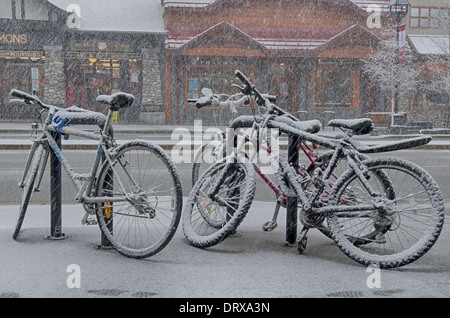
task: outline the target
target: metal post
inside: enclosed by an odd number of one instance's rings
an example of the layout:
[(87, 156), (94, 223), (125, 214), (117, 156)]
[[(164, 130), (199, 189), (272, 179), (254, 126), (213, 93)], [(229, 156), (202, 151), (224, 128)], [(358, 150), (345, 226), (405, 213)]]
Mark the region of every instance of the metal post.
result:
[[(45, 238), (52, 240), (57, 240), (64, 239), (65, 235), (62, 231), (62, 186), (61, 167), (60, 162), (53, 150), (51, 150), (50, 159), (50, 190), (51, 200), (50, 235)], [(55, 132), (52, 135), (58, 145), (61, 149), (61, 135)]]
[[(295, 244), (297, 237), (297, 213), (298, 197), (287, 197), (286, 214), (286, 244), (290, 245)], [(291, 166), (293, 166), (297, 171), (299, 163), (299, 137), (295, 135), (289, 134), (288, 141), (288, 161)]]
[[(113, 172), (114, 171), (110, 170), (107, 175), (104, 181), (104, 189), (106, 190), (110, 190), (111, 194), (112, 193), (113, 187)], [(101, 234), (101, 239), (100, 248), (111, 248), (112, 246), (108, 239), (107, 239), (103, 233), (102, 231)], [(108, 224), (108, 227), (112, 234), (113, 230), (113, 216), (111, 213), (111, 219)], [(114, 133), (112, 127), (110, 127), (108, 132), (113, 138)], [(105, 160), (104, 154), (102, 158), (103, 163)], [(113, 207), (110, 208), (113, 209)]]

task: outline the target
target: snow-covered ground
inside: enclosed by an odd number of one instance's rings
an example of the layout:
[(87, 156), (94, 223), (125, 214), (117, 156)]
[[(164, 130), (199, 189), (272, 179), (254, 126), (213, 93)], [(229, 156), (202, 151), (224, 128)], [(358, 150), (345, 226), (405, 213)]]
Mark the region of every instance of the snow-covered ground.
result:
[[(446, 224), (435, 246), (423, 257), (410, 265), (394, 270), (381, 270), (379, 278), (380, 288), (369, 288), (366, 282), (371, 281), (373, 272), (349, 259), (337, 248), (333, 242), (315, 230), (309, 231), (307, 252), (300, 256), (294, 247), (285, 246), (285, 212), (279, 214), (279, 226), (274, 232), (268, 233), (261, 230), (262, 224), (272, 218), (274, 204), (266, 202), (254, 202), (250, 211), (240, 227), (238, 236), (229, 238), (213, 248), (202, 250), (189, 246), (184, 239), (181, 224), (173, 239), (163, 251), (153, 257), (143, 260), (128, 259), (112, 250), (99, 250), (100, 232), (97, 226), (82, 226), (80, 222), (84, 214), (81, 205), (63, 205), (63, 231), (66, 235), (66, 240), (54, 241), (43, 239), (49, 232), (49, 205), (31, 205), (25, 219), (19, 242), (11, 238), (19, 207), (15, 205), (0, 205), (1, 220), (0, 225), (0, 297), (111, 297), (230, 298), (357, 297), (450, 297), (450, 250), (448, 243), (450, 236), (450, 226)], [(74, 283), (72, 263), (78, 266), (80, 288), (69, 288), (67, 283)]]

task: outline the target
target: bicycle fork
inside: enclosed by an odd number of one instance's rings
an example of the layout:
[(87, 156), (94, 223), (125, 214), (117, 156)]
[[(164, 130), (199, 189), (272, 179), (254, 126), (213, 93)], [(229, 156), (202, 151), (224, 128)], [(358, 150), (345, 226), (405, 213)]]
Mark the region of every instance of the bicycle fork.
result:
[[(41, 158), (39, 175), (38, 176), (37, 182), (35, 183), (33, 191), (36, 192), (40, 192), (40, 187), (48, 160), (50, 151), (49, 151), (48, 147), (46, 147), (44, 143), (43, 145), (44, 149), (44, 154), (43, 158)], [(35, 153), (37, 146), (41, 144), (40, 142), (34, 142), (30, 151), (23, 173), (20, 183), (17, 185), (21, 188), (23, 188), (25, 183), (25, 180), (29, 172), (30, 167), (33, 159), (37, 154)]]

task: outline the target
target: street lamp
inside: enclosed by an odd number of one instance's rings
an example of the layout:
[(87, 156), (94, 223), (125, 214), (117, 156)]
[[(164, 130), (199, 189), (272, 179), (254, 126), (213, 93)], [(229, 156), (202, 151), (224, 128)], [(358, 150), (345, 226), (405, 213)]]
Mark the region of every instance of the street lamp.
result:
[(399, 24), (401, 19), (402, 14), (403, 15), (405, 15), (408, 13), (408, 9), (409, 5), (410, 5), (408, 0), (391, 0), (390, 4), (389, 5), (389, 10), (391, 14), (397, 14), (397, 24)]
[(399, 44), (399, 30), (400, 24), (402, 17), (408, 13), (409, 1), (407, 0), (391, 0), (389, 7), (389, 11), (392, 15), (396, 14), (396, 23), (397, 33), (396, 31), (397, 39), (397, 44), (398, 48), (397, 53), (395, 77), (393, 89), (393, 96), (391, 104), (391, 110), (392, 114), (391, 119), (391, 126), (394, 125), (394, 114), (398, 109), (398, 100), (397, 77), (397, 69), (399, 65), (399, 55), (400, 51)]

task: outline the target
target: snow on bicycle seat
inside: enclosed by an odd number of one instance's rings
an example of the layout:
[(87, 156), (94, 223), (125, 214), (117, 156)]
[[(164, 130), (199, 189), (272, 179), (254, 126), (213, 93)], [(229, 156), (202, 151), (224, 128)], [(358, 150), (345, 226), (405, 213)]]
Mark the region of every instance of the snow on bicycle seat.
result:
[(348, 129), (352, 130), (355, 135), (361, 135), (368, 134), (373, 130), (374, 126), (372, 120), (368, 118), (360, 118), (358, 119), (352, 119), (348, 120), (344, 119), (334, 119), (330, 121), (329, 121), (328, 125), (332, 127), (335, 127)]
[(120, 108), (130, 107), (134, 102), (135, 98), (132, 94), (125, 93), (121, 92), (118, 92), (111, 95), (99, 95), (96, 100), (97, 102), (105, 104), (110, 105), (111, 110), (116, 111)]
[(319, 120), (297, 121), (295, 121), (285, 116), (277, 116), (275, 120), (281, 123), (282, 123), (286, 124), (295, 129), (296, 129), (313, 134), (318, 133), (321, 129), (321, 124)]

